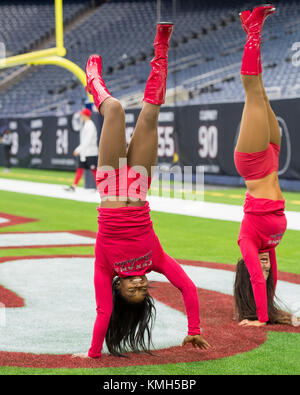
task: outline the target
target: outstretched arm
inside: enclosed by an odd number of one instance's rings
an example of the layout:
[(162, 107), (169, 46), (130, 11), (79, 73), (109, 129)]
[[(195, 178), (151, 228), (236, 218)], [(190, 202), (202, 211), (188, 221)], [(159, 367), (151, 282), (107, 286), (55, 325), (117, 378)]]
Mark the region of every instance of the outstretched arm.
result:
[(92, 341), (91, 346), (88, 353), (89, 357), (96, 358), (101, 356), (101, 352), (106, 333), (109, 323), (113, 307), (112, 292), (112, 275), (102, 266), (95, 264), (94, 281), (95, 289), (96, 305), (97, 317), (94, 325)]
[(95, 264), (94, 275), (94, 280), (96, 303), (96, 309), (97, 313), (96, 320), (94, 325), (91, 345), (88, 353), (82, 353), (74, 354), (73, 357), (90, 358), (100, 358), (103, 344), (109, 323), (113, 307), (112, 292), (112, 274), (106, 269), (104, 265), (100, 265), (96, 260)]
[(202, 338), (200, 330), (200, 324), (199, 301), (196, 287), (192, 281), (183, 270), (179, 263), (163, 251), (161, 257), (157, 270), (158, 271), (166, 276), (166, 277), (182, 294), (186, 310), (188, 321), (188, 334), (183, 341), (182, 346), (190, 342), (195, 347), (197, 346), (202, 349), (210, 348), (210, 345)]
[(275, 248), (271, 248), (273, 249), (269, 251), (269, 253), (270, 261), (272, 274), (273, 278), (274, 288), (274, 295), (275, 297), (275, 293), (277, 284), (277, 276), (278, 278), (277, 271), (277, 264)]
[[(264, 278), (259, 257), (259, 252), (254, 242), (250, 239), (242, 239), (239, 244), (242, 254), (244, 260), (250, 276), (250, 280), (252, 285), (253, 293), (256, 305), (258, 320), (257, 326), (265, 325), (265, 323), (269, 320), (268, 316), (267, 301), (267, 291), (266, 282)], [(240, 323), (243, 324), (249, 324), (248, 320), (245, 320)]]

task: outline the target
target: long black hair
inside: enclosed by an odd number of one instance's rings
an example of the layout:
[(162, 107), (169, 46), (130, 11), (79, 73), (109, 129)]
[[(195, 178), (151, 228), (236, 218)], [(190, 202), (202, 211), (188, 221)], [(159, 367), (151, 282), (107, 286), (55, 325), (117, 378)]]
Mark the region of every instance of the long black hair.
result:
[[(256, 305), (249, 273), (245, 263), (243, 259), (239, 259), (236, 267), (236, 271), (234, 287), (234, 292), (235, 310), (237, 318), (240, 322), (245, 319), (254, 320), (258, 320), (256, 309)], [(267, 291), (267, 306), (268, 310), (269, 324), (291, 324), (291, 314), (281, 310), (275, 300), (275, 294), (273, 274), (271, 269), (266, 283)]]
[(124, 298), (116, 287), (119, 281), (117, 276), (113, 281), (112, 287), (113, 299), (113, 309), (105, 339), (107, 347), (110, 353), (115, 356), (125, 356), (122, 354), (130, 350), (138, 353), (142, 351), (151, 354), (150, 349), (152, 342), (152, 328), (155, 320), (156, 312), (153, 299), (148, 293), (142, 303), (130, 303)]

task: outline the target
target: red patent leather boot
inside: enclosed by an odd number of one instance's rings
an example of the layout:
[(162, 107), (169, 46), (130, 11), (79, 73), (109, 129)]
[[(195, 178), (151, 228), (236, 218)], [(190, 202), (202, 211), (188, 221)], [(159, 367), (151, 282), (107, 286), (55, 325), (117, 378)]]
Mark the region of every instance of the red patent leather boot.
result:
[(154, 39), (155, 57), (150, 61), (151, 67), (151, 71), (148, 79), (146, 85), (144, 96), (144, 101), (152, 104), (160, 105), (165, 102), (166, 84), (167, 80), (168, 62), (168, 53), (169, 43), (172, 33), (174, 27), (173, 23), (166, 23), (162, 22), (157, 24), (157, 28), (155, 40)]
[(94, 102), (98, 110), (103, 101), (112, 96), (106, 87), (106, 86), (101, 76), (102, 72), (102, 58), (98, 55), (95, 54), (90, 56), (86, 64), (86, 69), (85, 67), (86, 74), (86, 78), (87, 82), (86, 91), (90, 93), (93, 96)]
[(247, 40), (245, 45), (241, 68), (241, 74), (248, 75), (257, 75), (262, 72), (261, 63), (261, 33), (264, 22), (267, 16), (275, 12), (275, 7), (272, 5), (264, 5), (255, 8), (252, 12), (248, 11), (244, 11), (240, 13), (240, 17), (242, 24), (243, 28), (247, 34)]
[(247, 35), (248, 33), (248, 31), (246, 25), (245, 27), (245, 22), (251, 14), (251, 11), (249, 10), (245, 10), (247, 11), (243, 11), (239, 14), (242, 25), (243, 28), (246, 33)]

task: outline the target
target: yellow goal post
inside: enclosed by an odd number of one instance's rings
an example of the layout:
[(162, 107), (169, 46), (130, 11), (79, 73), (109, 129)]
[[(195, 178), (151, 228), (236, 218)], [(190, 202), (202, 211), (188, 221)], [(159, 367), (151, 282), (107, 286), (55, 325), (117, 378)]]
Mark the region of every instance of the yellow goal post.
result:
[[(86, 84), (86, 77), (85, 73), (78, 65), (64, 57), (66, 54), (66, 50), (64, 46), (63, 19), (63, 0), (55, 0), (55, 25), (56, 43), (56, 47), (47, 49), (40, 50), (22, 54), (3, 58), (0, 62), (0, 69), (2, 69), (24, 64), (29, 65), (54, 65), (65, 68), (74, 74), (80, 81), (85, 88)], [(92, 96), (88, 94), (87, 95), (92, 103), (93, 101)]]

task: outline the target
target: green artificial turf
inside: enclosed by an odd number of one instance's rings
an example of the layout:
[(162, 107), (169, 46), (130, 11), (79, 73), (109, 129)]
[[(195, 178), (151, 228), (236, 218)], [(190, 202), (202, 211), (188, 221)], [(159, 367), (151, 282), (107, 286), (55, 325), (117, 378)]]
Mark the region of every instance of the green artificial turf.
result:
[[(14, 179), (19, 180), (54, 184), (65, 185), (70, 185), (74, 182), (75, 172), (70, 171), (52, 170), (29, 169), (25, 168), (13, 168), (8, 172), (3, 172), (3, 167), (0, 167), (0, 178)], [(83, 186), (83, 179), (81, 179), (79, 185), (79, 186)]]
[(300, 349), (300, 335), (296, 334), (269, 332), (267, 340), (264, 344), (257, 348), (248, 352), (229, 357), (214, 360), (197, 362), (159, 365), (134, 366), (118, 368), (84, 369), (51, 369), (4, 367), (0, 367), (0, 375), (13, 375), (17, 374), (26, 375), (119, 375), (300, 375), (300, 361), (299, 357)]
[[(152, 218), (155, 230), (166, 252), (178, 259), (200, 260), (204, 261), (235, 264), (240, 256), (240, 252), (236, 242), (240, 224), (236, 222), (216, 220), (157, 212), (152, 212)], [(1, 191), (1, 200), (6, 213), (39, 219), (38, 221), (2, 228), (0, 232), (75, 230), (90, 230), (95, 232), (97, 228), (97, 204), (81, 202), (70, 200), (44, 197), (18, 193)], [(287, 230), (284, 240), (277, 248), (278, 266), (279, 270), (295, 273), (300, 273), (300, 267), (298, 263), (298, 231)], [(50, 254), (61, 254), (93, 253), (92, 248), (74, 247), (48, 248)], [(0, 256), (11, 256), (15, 254), (20, 256), (24, 251), (24, 255), (41, 255), (42, 249), (25, 249), (19, 250), (8, 249), (0, 251)]]

